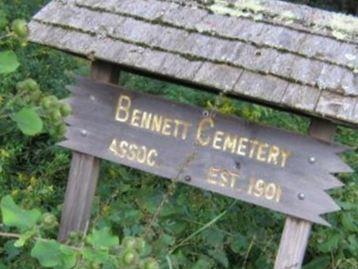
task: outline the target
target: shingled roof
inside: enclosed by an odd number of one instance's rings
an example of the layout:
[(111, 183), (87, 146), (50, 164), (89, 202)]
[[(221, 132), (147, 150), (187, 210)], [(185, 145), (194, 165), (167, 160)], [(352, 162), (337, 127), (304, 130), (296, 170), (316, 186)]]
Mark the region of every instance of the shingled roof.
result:
[(128, 68), (156, 75), (160, 75), (193, 85), (219, 90), (240, 97), (355, 126), (358, 126), (358, 18), (279, 1), (241, 0), (114, 0), (58, 0), (51, 2), (34, 17), (30, 24), (30, 41), (42, 44), (80, 55), (115, 63)]

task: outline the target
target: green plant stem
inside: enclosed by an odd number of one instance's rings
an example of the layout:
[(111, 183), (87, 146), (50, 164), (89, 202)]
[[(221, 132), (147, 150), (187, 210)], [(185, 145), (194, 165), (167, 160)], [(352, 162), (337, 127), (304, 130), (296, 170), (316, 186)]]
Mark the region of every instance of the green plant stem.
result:
[(0, 237), (13, 238), (20, 238), (20, 234), (11, 233), (1, 232), (0, 233)]
[(168, 255), (170, 255), (177, 249), (182, 246), (187, 242), (205, 230), (217, 222), (228, 213), (231, 208), (237, 203), (237, 200), (235, 200), (229, 207), (213, 219), (207, 223), (199, 229), (184, 239), (175, 246), (170, 250)]
[(8, 98), (9, 100), (0, 111), (0, 114), (2, 114), (7, 110), (9, 106), (13, 105), (18, 99), (19, 98), (21, 98), (25, 96), (27, 94), (24, 92), (18, 92), (20, 93), (16, 93), (14, 96), (13, 95), (11, 99), (9, 98)]
[(164, 194), (161, 202), (153, 216), (151, 220), (146, 227), (144, 233), (144, 238), (146, 238), (147, 237), (149, 233), (151, 228), (158, 219), (163, 208), (171, 196), (173, 196), (176, 189), (177, 182), (180, 176), (186, 167), (188, 167), (191, 162), (195, 159), (196, 154), (196, 150), (194, 150), (194, 152), (188, 156), (187, 157), (182, 164), (178, 166), (178, 172), (177, 176), (173, 179), (172, 180), (169, 186), (167, 191)]
[[(0, 232), (0, 237), (11, 238), (15, 238), (19, 239), (21, 236), (21, 234), (11, 233), (4, 232)], [(65, 245), (69, 248), (75, 251), (82, 251), (82, 248), (72, 247), (74, 246)], [(39, 238), (41, 237), (35, 237), (34, 239), (38, 241), (50, 241), (49, 239)]]
[(14, 34), (12, 33), (10, 33), (6, 35), (0, 37), (0, 41), (1, 40), (14, 36)]
[(5, 115), (0, 115), (0, 120), (10, 117), (10, 114), (3, 114)]
[(255, 240), (256, 240), (255, 236), (254, 236), (251, 241), (245, 256), (242, 268), (245, 269), (246, 267), (249, 256), (254, 244)]
[[(196, 225), (200, 225), (202, 226), (206, 224), (196, 221), (186, 218), (183, 218), (181, 219), (191, 224)], [(229, 236), (234, 236), (234, 234), (219, 228), (214, 228), (215, 230), (220, 231), (220, 232)]]
[(13, 127), (9, 127), (8, 130), (7, 130), (4, 132), (0, 133), (0, 136), (3, 136), (14, 131), (15, 128)]
[(171, 260), (170, 255), (166, 255), (166, 259), (168, 264), (169, 269), (173, 269), (172, 261)]

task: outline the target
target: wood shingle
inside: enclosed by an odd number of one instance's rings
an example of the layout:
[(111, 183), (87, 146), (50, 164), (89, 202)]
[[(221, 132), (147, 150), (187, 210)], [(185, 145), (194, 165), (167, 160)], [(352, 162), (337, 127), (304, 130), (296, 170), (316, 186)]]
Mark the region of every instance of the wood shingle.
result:
[(226, 92), (237, 97), (246, 98), (278, 107), (355, 126), (358, 125), (357, 109), (358, 95), (358, 26), (358, 19), (348, 16), (278, 1), (242, 0), (186, 1), (172, 0), (53, 0), (35, 16), (30, 24), (30, 41), (53, 47), (83, 56), (115, 63), (125, 67), (155, 75), (160, 75), (179, 82)]

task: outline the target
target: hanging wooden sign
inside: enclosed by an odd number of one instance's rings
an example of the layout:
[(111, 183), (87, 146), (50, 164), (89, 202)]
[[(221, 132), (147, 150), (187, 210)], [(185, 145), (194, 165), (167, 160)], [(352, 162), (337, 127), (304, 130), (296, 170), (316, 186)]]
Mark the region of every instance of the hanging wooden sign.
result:
[(337, 154), (344, 151), (343, 147), (326, 143), (315, 139), (281, 130), (246, 122), (240, 118), (224, 116), (212, 111), (173, 102), (164, 99), (106, 84), (99, 83), (86, 78), (78, 78), (76, 85), (69, 88), (74, 95), (67, 101), (73, 106), (73, 115), (66, 120), (69, 125), (67, 140), (59, 144), (64, 147), (171, 179), (231, 197), (316, 223), (329, 225), (320, 215), (340, 209), (325, 191), (343, 185), (331, 174), (351, 171), (349, 167), (342, 162)]

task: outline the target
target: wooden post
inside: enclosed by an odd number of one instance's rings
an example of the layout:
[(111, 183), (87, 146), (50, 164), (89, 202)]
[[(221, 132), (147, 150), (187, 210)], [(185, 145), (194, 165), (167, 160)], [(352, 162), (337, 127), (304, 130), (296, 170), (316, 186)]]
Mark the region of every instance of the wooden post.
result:
[[(100, 164), (100, 160), (92, 156), (76, 152), (73, 152), (72, 161), (65, 196), (64, 207), (62, 213), (60, 228), (58, 239), (60, 241), (66, 241), (71, 231), (79, 231), (86, 233), (88, 228), (91, 212), (92, 204), (97, 184)], [(118, 83), (119, 77), (119, 70), (118, 66), (105, 62), (97, 61), (92, 63), (91, 72), (91, 76), (92, 78), (101, 82), (113, 83), (114, 84)]]
[[(312, 223), (302, 220), (290, 217), (287, 217), (281, 239), (279, 250), (276, 259), (274, 269), (300, 269), (302, 266), (310, 234), (311, 233)], [(312, 119), (311, 125), (309, 131), (310, 136), (324, 141), (329, 142), (333, 141), (336, 130), (336, 125), (330, 122), (316, 119)]]

